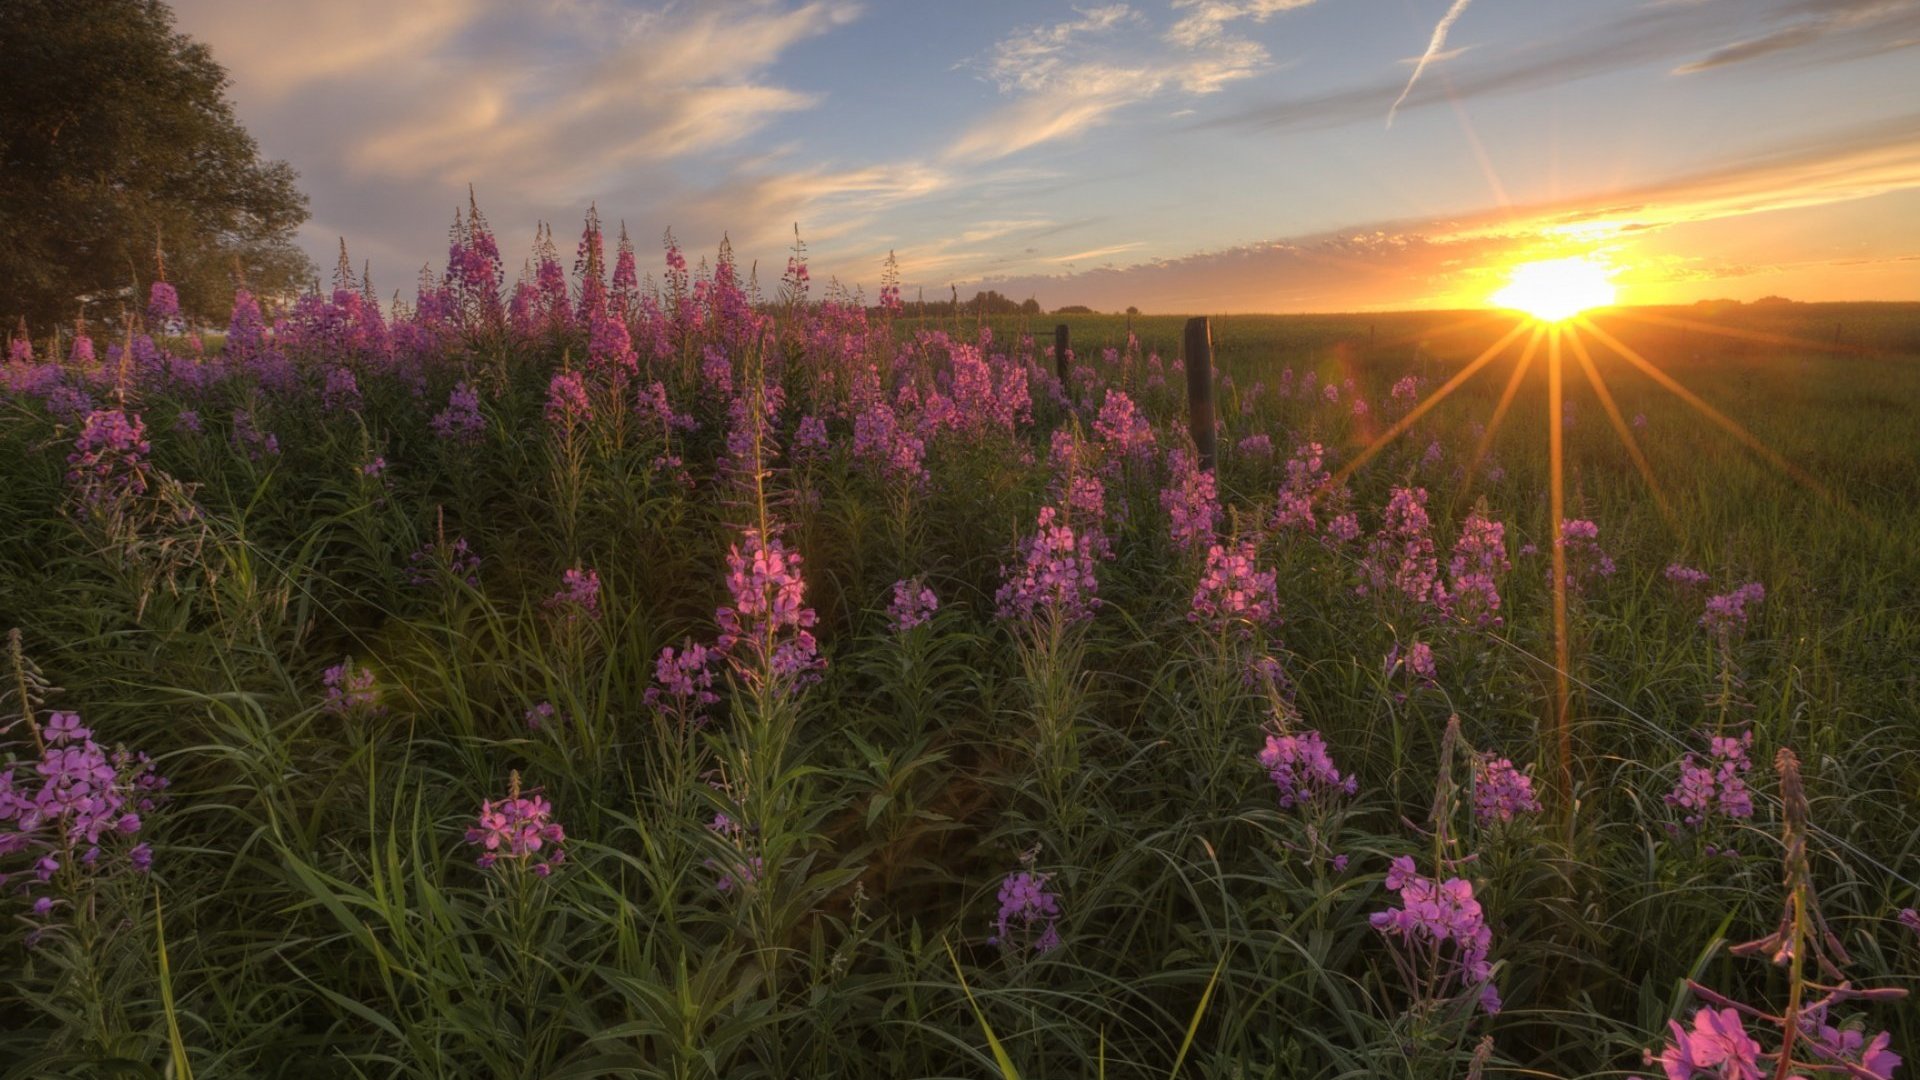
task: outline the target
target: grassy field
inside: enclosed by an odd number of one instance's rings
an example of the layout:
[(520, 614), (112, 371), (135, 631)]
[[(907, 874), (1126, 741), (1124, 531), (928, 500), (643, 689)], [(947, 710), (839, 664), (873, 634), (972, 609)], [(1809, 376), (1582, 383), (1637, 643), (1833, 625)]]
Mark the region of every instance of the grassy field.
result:
[[(1757, 451), (1584, 330), (1580, 336), (1647, 468), (1641, 470), (1567, 345), (1564, 484), (1569, 568), (1564, 635), (1556, 635), (1546, 348), (1488, 432), (1528, 333), (1350, 473), (1340, 471), (1515, 325), (1511, 316), (1469, 312), (1215, 318), (1220, 460), (1211, 476), (1188, 460), (1178, 318), (1073, 318), (1074, 376), (1050, 387), (1052, 324), (947, 322), (784, 303), (751, 310), (721, 289), (628, 314), (629, 355), (599, 309), (498, 325), (471, 306), (439, 320), (314, 300), (271, 335), (229, 334), (218, 358), (171, 337), (93, 362), (16, 358), (0, 395), (0, 626), (21, 630), (0, 707), (10, 800), (41, 794), (62, 711), (78, 712), (136, 823), (78, 837), (72, 799), (40, 816), (1, 802), (0, 1075), (797, 1077), (1388, 1077), (1636, 1075), (1715, 993), (1772, 1014), (1819, 997), (1823, 956), (1858, 988), (1920, 986), (1920, 809), (1920, 304), (1602, 312), (1593, 323), (1749, 432)], [(1842, 995), (1824, 1022), (1914, 1053), (1920, 1008)], [(1805, 971), (1727, 948), (1775, 932), (1785, 910)], [(552, 816), (538, 851), (483, 810), (547, 822)], [(1455, 906), (1399, 924), (1432, 885)], [(1772, 1054), (1782, 1027), (1750, 1016), (1747, 1030)], [(112, 754), (149, 753), (164, 790)], [(898, 597), (937, 596), (924, 624)], [(144, 447), (101, 415), (144, 422)]]

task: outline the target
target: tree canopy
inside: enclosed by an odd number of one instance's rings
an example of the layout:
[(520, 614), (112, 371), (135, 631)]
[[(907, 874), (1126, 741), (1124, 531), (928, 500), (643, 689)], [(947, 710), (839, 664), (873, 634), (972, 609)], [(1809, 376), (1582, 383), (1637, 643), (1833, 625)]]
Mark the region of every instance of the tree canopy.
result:
[[(171, 10), (158, 0), (4, 0), (5, 17), (0, 19), (0, 317), (24, 316), (38, 333), (82, 314), (82, 297), (114, 296), (130, 286), (138, 308), (157, 272), (156, 248), (189, 316), (222, 319), (238, 276), (257, 291), (273, 292), (313, 279), (314, 267), (292, 240), (309, 213), (295, 173), (285, 162), (264, 160), (255, 141), (238, 123), (226, 94), (230, 79), (206, 47), (175, 31)], [(86, 303), (88, 318), (117, 316), (122, 299)]]

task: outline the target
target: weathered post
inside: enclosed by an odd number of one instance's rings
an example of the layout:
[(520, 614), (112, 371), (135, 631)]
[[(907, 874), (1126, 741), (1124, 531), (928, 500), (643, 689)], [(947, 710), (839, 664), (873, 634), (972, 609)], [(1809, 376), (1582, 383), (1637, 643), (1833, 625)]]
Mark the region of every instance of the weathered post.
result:
[(1065, 324), (1057, 324), (1055, 331), (1055, 353), (1057, 374), (1064, 391), (1067, 386), (1069, 374), (1069, 327)]
[(1209, 318), (1202, 316), (1188, 319), (1185, 329), (1184, 353), (1190, 411), (1190, 433), (1197, 449), (1200, 469), (1214, 469), (1216, 440), (1212, 377), (1212, 352)]

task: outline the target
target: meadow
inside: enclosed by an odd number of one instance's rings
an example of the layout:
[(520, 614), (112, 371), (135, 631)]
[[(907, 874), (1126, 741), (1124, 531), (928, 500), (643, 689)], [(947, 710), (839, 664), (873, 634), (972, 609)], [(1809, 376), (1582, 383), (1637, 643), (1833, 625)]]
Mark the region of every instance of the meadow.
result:
[[(0, 386), (0, 629), (13, 628), (0, 696), (0, 1076), (1051, 1077), (1889, 1076), (1920, 1035), (1920, 821), (1920, 305), (1819, 305), (1594, 312), (1589, 322), (1740, 424), (1760, 452), (1585, 332), (1611, 411), (1566, 342), (1562, 521), (1553, 519), (1547, 348), (1502, 394), (1533, 328), (1500, 311), (1214, 318), (1219, 461), (1204, 469), (1189, 438), (1178, 317), (1065, 316), (1075, 346), (1064, 385), (1051, 354), (1053, 319), (920, 318), (889, 278), (872, 308), (813, 284), (797, 257), (777, 286), (745, 283), (725, 252), (694, 270), (676, 248), (650, 277), (588, 225), (571, 275), (548, 244), (534, 276), (508, 289), (496, 243), (476, 213), (410, 303), (381, 304), (343, 268), (332, 291), (268, 313), (243, 293), (223, 338), (186, 333), (161, 283), (148, 310), (81, 340), (15, 338)], [(1427, 411), (1448, 379), (1518, 328), (1501, 357)]]

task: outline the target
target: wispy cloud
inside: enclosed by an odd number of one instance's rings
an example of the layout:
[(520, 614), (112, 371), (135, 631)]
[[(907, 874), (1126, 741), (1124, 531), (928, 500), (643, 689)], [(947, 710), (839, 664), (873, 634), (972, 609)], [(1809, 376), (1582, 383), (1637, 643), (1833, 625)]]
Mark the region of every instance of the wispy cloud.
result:
[(270, 103), (300, 95), (287, 108), (353, 110), (355, 124), (335, 156), (359, 173), (451, 184), (474, 180), (536, 198), (569, 198), (605, 185), (623, 170), (736, 144), (780, 116), (816, 106), (819, 96), (769, 83), (762, 74), (792, 46), (854, 19), (859, 8), (841, 0), (815, 0), (797, 5), (748, 0), (636, 11), (608, 0), (564, 0), (537, 6), (494, 0), (433, 0), (399, 6), (352, 0), (321, 6), (310, 37), (305, 13), (298, 43), (286, 40), (287, 10), (253, 0), (181, 0), (182, 12), (209, 28), (219, 56), (237, 58), (237, 77), (258, 80)]
[(1810, 11), (1807, 17), (1762, 34), (1729, 43), (1674, 69), (1674, 74), (1691, 74), (1819, 45), (1839, 45), (1842, 52), (1849, 55), (1920, 44), (1920, 39), (1897, 37), (1901, 31), (1920, 32), (1920, 4), (1910, 0), (1835, 0), (1826, 3), (1796, 5), (1796, 11)]
[(1401, 104), (1405, 101), (1424, 71), (1443, 51), (1448, 34), (1455, 22), (1464, 14), (1471, 0), (1455, 0), (1434, 27), (1427, 49), (1418, 60), (1406, 85), (1387, 111), (1386, 126), (1390, 128)]
[(1000, 40), (986, 55), (969, 63), (1011, 101), (970, 124), (950, 145), (945, 156), (951, 161), (992, 161), (1041, 144), (1077, 135), (1109, 121), (1123, 108), (1167, 95), (1206, 96), (1268, 68), (1272, 57), (1260, 43), (1227, 31), (1236, 21), (1263, 21), (1278, 12), (1307, 5), (1313, 0), (1175, 0), (1174, 9), (1182, 15), (1156, 35), (1148, 18), (1125, 3), (1078, 10), (1074, 19), (1023, 29)]
[[(1596, 249), (1625, 255), (1641, 281), (1707, 280), (1780, 271), (1711, 254), (1631, 256), (1633, 247), (1664, 231), (1729, 219), (1852, 201), (1920, 188), (1920, 113), (1734, 159), (1661, 181), (1521, 207), (1495, 208), (1454, 217), (1382, 222), (1089, 271), (985, 279), (982, 284), (1012, 295), (1038, 295), (1048, 303), (1084, 303), (1105, 309), (1146, 302), (1161, 310), (1196, 311), (1330, 310), (1456, 303), (1515, 261)], [(1800, 264), (1803, 270), (1843, 262), (1828, 256)], [(1898, 257), (1874, 257), (1866, 262), (1884, 266)]]
[[(1245, 106), (1232, 113), (1196, 122), (1196, 126), (1282, 130), (1324, 129), (1365, 121), (1388, 109), (1398, 113), (1446, 102), (1532, 91), (1623, 70), (1670, 64), (1683, 57), (1698, 57), (1692, 64), (1703, 64), (1716, 52), (1736, 51), (1698, 70), (1740, 63), (1837, 63), (1920, 44), (1920, 0), (1799, 0), (1770, 4), (1760, 0), (1696, 0), (1636, 7), (1623, 14), (1610, 12), (1572, 21), (1556, 36), (1497, 47), (1490, 43), (1474, 50), (1451, 75), (1443, 92), (1425, 81), (1385, 78), (1305, 96)], [(1786, 33), (1771, 49), (1741, 49), (1727, 39), (1742, 31), (1742, 43)], [(1787, 32), (1810, 19), (1826, 20), (1818, 35)]]

